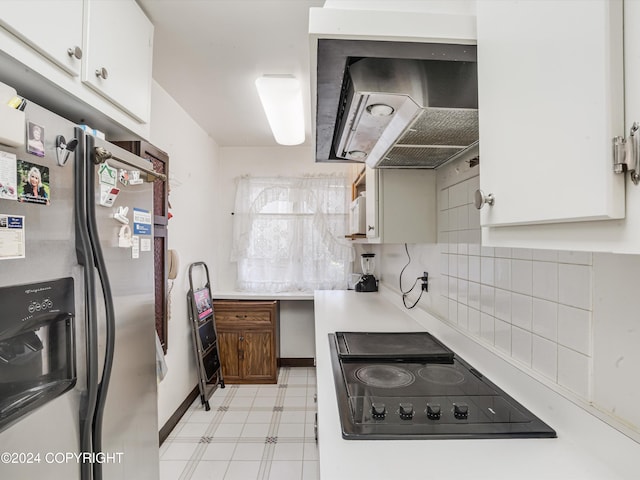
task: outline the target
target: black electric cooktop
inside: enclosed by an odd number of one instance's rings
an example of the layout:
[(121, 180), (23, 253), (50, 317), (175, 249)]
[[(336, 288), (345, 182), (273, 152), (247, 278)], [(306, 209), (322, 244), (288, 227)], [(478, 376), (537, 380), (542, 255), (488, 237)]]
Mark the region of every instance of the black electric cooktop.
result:
[(329, 336), (332, 363), (343, 438), (348, 439), (431, 439), (556, 437), (556, 432), (434, 337), (427, 332), (389, 333), (338, 332)]

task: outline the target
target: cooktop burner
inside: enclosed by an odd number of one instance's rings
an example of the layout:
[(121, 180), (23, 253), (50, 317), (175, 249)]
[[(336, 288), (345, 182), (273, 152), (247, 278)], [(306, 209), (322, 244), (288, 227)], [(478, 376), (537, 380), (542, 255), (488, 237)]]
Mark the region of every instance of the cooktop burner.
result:
[[(333, 370), (344, 439), (386, 439), (556, 437), (553, 430), (440, 342), (426, 332), (404, 333), (400, 334), (339, 332), (329, 335)], [(366, 351), (368, 339), (373, 339), (372, 350), (380, 355)], [(403, 338), (409, 340), (410, 348), (406, 349), (400, 344)], [(391, 335), (388, 343), (383, 340), (384, 335)]]
[(398, 388), (408, 386), (414, 383), (415, 377), (411, 372), (406, 369), (390, 365), (369, 365), (357, 369), (354, 375), (356, 379), (364, 385), (368, 386), (388, 389), (393, 388)]

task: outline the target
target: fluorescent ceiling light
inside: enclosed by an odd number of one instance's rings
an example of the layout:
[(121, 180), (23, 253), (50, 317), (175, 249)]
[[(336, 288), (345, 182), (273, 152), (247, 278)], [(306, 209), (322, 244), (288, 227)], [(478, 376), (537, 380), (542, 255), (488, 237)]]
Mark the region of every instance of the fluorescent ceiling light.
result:
[(276, 142), (282, 145), (297, 145), (303, 143), (305, 139), (305, 130), (302, 97), (300, 82), (293, 75), (264, 75), (255, 81), (260, 99)]

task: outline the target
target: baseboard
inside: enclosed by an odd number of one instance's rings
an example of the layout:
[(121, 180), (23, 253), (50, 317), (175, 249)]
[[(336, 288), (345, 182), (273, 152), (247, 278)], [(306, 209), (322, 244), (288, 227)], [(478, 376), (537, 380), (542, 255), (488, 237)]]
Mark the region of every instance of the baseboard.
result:
[(281, 367), (315, 367), (315, 358), (280, 358), (278, 361), (278, 365)]
[(197, 386), (192, 390), (184, 401), (180, 405), (173, 414), (159, 431), (159, 443), (161, 446), (194, 401), (199, 395), (199, 387)]

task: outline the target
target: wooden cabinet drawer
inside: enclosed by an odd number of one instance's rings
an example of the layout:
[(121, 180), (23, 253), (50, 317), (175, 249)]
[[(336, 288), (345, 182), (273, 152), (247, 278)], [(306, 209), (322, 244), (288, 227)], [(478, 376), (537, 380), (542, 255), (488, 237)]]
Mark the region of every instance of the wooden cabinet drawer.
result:
[(218, 328), (232, 328), (236, 327), (241, 328), (252, 327), (261, 328), (273, 328), (276, 317), (276, 302), (260, 302), (214, 301), (214, 311), (216, 324)]

